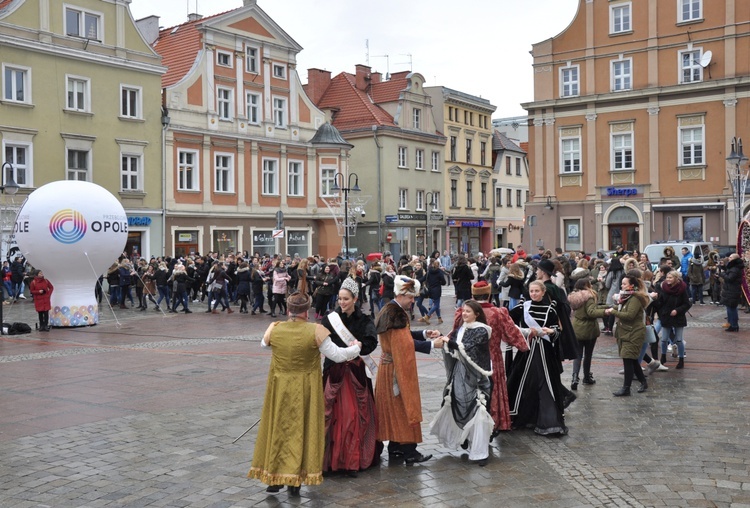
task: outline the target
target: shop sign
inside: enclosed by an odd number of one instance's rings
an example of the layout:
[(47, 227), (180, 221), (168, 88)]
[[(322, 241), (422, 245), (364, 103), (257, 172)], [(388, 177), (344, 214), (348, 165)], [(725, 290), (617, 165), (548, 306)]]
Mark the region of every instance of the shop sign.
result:
[(398, 220), (417, 221), (426, 221), (427, 219), (427, 215), (425, 214), (398, 214)]
[(480, 220), (481, 221), (462, 221), (461, 223), (461, 227), (474, 228), (480, 228), (484, 226), (484, 221)]
[(141, 217), (135, 216), (136, 217), (130, 216), (132, 217), (128, 217), (128, 225), (131, 226), (146, 226), (146, 227), (150, 226), (152, 222), (152, 218), (147, 216), (139, 216)]
[(606, 196), (611, 197), (625, 197), (636, 196), (638, 192), (638, 188), (628, 188), (606, 187)]
[(253, 234), (253, 244), (256, 246), (275, 246), (275, 240), (270, 229), (264, 231), (255, 231)]
[(177, 242), (180, 243), (194, 243), (194, 235), (191, 233), (178, 233), (177, 238)]
[(307, 245), (307, 231), (288, 231), (287, 243), (294, 245)]

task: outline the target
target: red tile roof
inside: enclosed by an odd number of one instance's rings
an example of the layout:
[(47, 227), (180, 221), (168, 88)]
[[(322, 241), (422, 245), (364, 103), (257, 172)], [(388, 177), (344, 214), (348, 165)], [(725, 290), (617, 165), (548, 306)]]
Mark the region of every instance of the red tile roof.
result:
[(391, 80), (373, 84), (371, 88), (371, 95), (375, 103), (394, 102), (398, 100), (400, 95), (400, 92), (407, 88), (408, 84), (406, 78), (400, 79), (391, 79)]
[(13, 0), (0, 0), (0, 9), (2, 9), (10, 4)]
[(154, 50), (162, 56), (162, 64), (169, 69), (162, 77), (162, 87), (167, 87), (175, 84), (185, 77), (194, 64), (198, 53), (202, 48), (202, 33), (197, 29), (198, 25), (209, 19), (226, 14), (226, 12), (217, 14), (171, 27), (161, 30), (158, 38), (153, 45)]
[[(380, 125), (395, 126), (393, 117), (375, 103), (369, 95), (355, 86), (355, 75), (348, 73), (340, 73), (331, 80), (330, 84), (317, 105), (322, 109), (334, 109), (333, 124), (336, 128), (342, 131), (368, 127), (374, 125)], [(373, 89), (381, 84), (373, 84)], [(391, 89), (383, 87), (384, 92)], [(403, 81), (401, 89), (406, 85)]]

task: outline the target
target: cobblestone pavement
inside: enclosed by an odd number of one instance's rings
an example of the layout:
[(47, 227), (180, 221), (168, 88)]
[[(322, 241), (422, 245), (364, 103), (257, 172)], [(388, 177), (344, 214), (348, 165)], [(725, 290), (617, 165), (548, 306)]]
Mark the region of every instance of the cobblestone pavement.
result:
[[(484, 468), (469, 463), (465, 453), (444, 449), (428, 433), (427, 425), (438, 409), (445, 374), (438, 354), (418, 356), (423, 407), (425, 440), (419, 450), (436, 455), (431, 461), (412, 467), (389, 463), (384, 452), (382, 464), (355, 477), (329, 476), (320, 487), (303, 487), (300, 499), (290, 499), (285, 492), (268, 496), (259, 482), (246, 478), (257, 428), (233, 443), (260, 415), (269, 355), (259, 347), (260, 337), (271, 318), (238, 314), (206, 315), (194, 304), (191, 315), (104, 309), (99, 326), (0, 338), (0, 507), (234, 507), (295, 505), (337, 507), (364, 505), (412, 507), (421, 506), (521, 507), (640, 506), (750, 507), (750, 436), (748, 383), (750, 379), (750, 316), (741, 313), (740, 333), (723, 333), (724, 308), (715, 306), (693, 307), (687, 337), (686, 369), (674, 370), (675, 360), (670, 358), (669, 371), (652, 375), (647, 393), (616, 399), (610, 393), (620, 387), (620, 363), (612, 337), (600, 337), (592, 368), (598, 383), (578, 388), (578, 398), (566, 412), (569, 436), (548, 439), (527, 431), (504, 432), (492, 444), (490, 463)], [(34, 306), (28, 301), (5, 308), (5, 321), (35, 322)], [(452, 315), (452, 297), (443, 297), (443, 315)]]

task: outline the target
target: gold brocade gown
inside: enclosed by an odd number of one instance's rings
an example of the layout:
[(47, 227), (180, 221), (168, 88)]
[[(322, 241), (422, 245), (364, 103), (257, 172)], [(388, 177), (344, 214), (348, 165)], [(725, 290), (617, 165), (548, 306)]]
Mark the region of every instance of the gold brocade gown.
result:
[(325, 409), (322, 382), (321, 357), (315, 338), (315, 324), (304, 322), (283, 322), (274, 328), (269, 339), (272, 353), (262, 414), (251, 467), (247, 477), (258, 479), (269, 485), (301, 486), (299, 484), (316, 485), (323, 482), (322, 470), (325, 440)]

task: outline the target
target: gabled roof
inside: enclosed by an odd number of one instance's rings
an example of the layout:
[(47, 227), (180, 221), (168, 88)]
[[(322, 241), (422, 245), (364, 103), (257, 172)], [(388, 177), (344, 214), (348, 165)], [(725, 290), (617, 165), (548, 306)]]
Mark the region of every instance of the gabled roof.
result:
[(526, 154), (527, 152), (515, 143), (502, 133), (496, 130), (493, 132), (492, 149), (493, 151), (498, 150), (504, 150), (518, 152)]
[(368, 127), (373, 125), (384, 126), (396, 126), (393, 117), (376, 104), (367, 93), (356, 88), (354, 74), (342, 72), (333, 78), (317, 105), (320, 109), (330, 109), (335, 110), (332, 122), (337, 129), (344, 131)]

